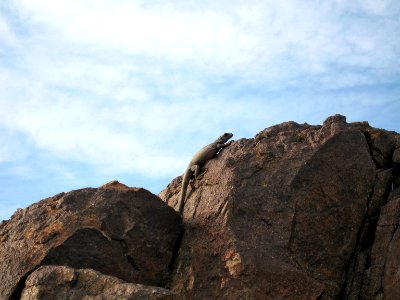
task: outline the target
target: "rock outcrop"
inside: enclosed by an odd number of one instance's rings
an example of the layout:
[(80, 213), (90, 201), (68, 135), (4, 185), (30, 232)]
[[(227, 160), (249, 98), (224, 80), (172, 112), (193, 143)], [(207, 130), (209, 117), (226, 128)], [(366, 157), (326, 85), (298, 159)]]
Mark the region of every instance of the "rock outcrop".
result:
[[(206, 164), (207, 171), (202, 179), (193, 181), (188, 191), (183, 215), (185, 231), (174, 266), (171, 287), (173, 291), (189, 299), (394, 299), (400, 294), (400, 232), (399, 228), (400, 210), (400, 139), (397, 133), (371, 128), (366, 122), (347, 124), (344, 116), (336, 115), (327, 119), (322, 126), (301, 125), (293, 122), (284, 123), (264, 130), (253, 139), (242, 139), (235, 142)], [(176, 208), (180, 189), (181, 177), (177, 177), (159, 196), (169, 205)]]
[(91, 269), (75, 269), (64, 266), (42, 266), (31, 274), (26, 281), (26, 286), (22, 293), (21, 300), (44, 300), (55, 299), (59, 300), (63, 299), (76, 300), (86, 299), (121, 300), (141, 300), (145, 299), (152, 300), (178, 300), (179, 298), (167, 289), (160, 288), (125, 282), (112, 276), (107, 276)]
[(396, 133), (370, 127), (368, 123), (346, 123), (345, 117), (337, 115), (328, 118), (321, 127), (288, 122), (263, 130), (252, 139), (241, 139), (234, 142), (206, 164), (207, 171), (201, 179), (190, 181), (182, 218), (176, 213), (182, 178), (176, 177), (158, 197), (143, 189), (130, 188), (115, 181), (96, 189), (90, 188), (60, 194), (41, 201), (15, 213), (11, 219), (0, 224), (0, 299), (42, 300), (47, 299), (313, 299), (398, 299), (400, 293), (400, 136)]
[(19, 299), (25, 284), (25, 279), (41, 265), (63, 265), (75, 268), (89, 268), (118, 278), (128, 282), (164, 287), (168, 283), (169, 269), (181, 234), (182, 224), (180, 216), (157, 197), (144, 189), (130, 188), (117, 182), (113, 182), (99, 188), (88, 188), (60, 194), (41, 201), (15, 213), (9, 221), (2, 222), (0, 226), (0, 299)]

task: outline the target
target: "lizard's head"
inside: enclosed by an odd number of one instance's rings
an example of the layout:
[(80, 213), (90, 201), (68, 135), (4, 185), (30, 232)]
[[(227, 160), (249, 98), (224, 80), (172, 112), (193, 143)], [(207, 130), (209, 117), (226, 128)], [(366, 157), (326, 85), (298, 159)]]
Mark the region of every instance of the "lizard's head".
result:
[(218, 143), (224, 143), (228, 141), (229, 139), (233, 137), (233, 134), (231, 133), (225, 133), (222, 135), (217, 139)]

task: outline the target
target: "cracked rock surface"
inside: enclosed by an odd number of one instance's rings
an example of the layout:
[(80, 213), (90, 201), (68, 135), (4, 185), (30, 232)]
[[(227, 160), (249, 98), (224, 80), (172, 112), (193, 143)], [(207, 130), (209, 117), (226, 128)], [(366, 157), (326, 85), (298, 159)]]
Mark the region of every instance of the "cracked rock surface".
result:
[(34, 204), (25, 209), (17, 211), (10, 220), (0, 223), (0, 299), (19, 299), (23, 290), (27, 276), (43, 265), (63, 265), (75, 268), (89, 268), (128, 282), (165, 287), (167, 283), (170, 265), (182, 228), (181, 218), (174, 210), (166, 205), (156, 196), (142, 188), (130, 188), (117, 182), (112, 182), (99, 188), (89, 188), (62, 193)]
[[(400, 293), (400, 232), (398, 228), (400, 216), (400, 140), (398, 134), (370, 127), (367, 123), (347, 123), (346, 118), (340, 115), (330, 117), (320, 126), (288, 122), (263, 130), (252, 139), (241, 139), (233, 143), (205, 165), (207, 171), (202, 179), (192, 181), (188, 189), (183, 215), (185, 230), (173, 270), (171, 290), (189, 299), (395, 299)], [(159, 196), (170, 206), (176, 208), (182, 178), (177, 176)]]

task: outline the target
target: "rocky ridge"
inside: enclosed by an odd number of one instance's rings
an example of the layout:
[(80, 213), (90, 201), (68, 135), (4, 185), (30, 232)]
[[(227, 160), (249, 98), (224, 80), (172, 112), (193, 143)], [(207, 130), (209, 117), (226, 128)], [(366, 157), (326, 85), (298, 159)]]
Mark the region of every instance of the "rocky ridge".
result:
[(193, 180), (189, 188), (182, 218), (171, 208), (176, 208), (182, 177), (176, 177), (158, 197), (143, 189), (131, 188), (114, 181), (97, 189), (84, 189), (60, 194), (41, 201), (15, 213), (12, 218), (0, 224), (0, 299), (314, 299), (395, 299), (400, 292), (400, 136), (396, 133), (370, 127), (367, 122), (347, 123), (345, 117), (336, 115), (329, 118), (320, 126), (287, 122), (263, 130), (252, 139), (239, 139), (206, 164), (207, 171), (201, 180)]
[[(398, 134), (370, 127), (367, 122), (347, 124), (344, 116), (337, 115), (328, 118), (321, 127), (289, 122), (265, 129), (253, 139), (241, 139), (235, 142), (205, 166), (208, 170), (202, 179), (193, 182), (189, 190), (183, 215), (185, 227), (185, 232), (175, 264), (171, 287), (173, 291), (190, 299), (396, 299), (395, 295), (400, 295), (400, 232), (398, 228), (400, 215), (400, 140)], [(178, 176), (159, 196), (170, 205), (176, 208), (181, 180)]]

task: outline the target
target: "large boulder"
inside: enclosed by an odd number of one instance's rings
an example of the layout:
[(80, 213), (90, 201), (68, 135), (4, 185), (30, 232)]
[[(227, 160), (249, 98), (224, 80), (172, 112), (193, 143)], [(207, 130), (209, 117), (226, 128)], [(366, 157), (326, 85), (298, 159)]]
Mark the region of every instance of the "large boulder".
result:
[(130, 282), (159, 286), (166, 286), (168, 279), (170, 266), (181, 232), (182, 226), (180, 216), (157, 197), (143, 188), (130, 188), (117, 182), (113, 182), (100, 188), (87, 188), (57, 195), (34, 204), (25, 209), (17, 211), (9, 221), (0, 224), (0, 299), (19, 299), (27, 276), (41, 265), (63, 265), (75, 268), (90, 268), (121, 279)]
[(107, 300), (144, 300), (176, 300), (181, 299), (168, 290), (158, 287), (147, 286), (139, 284), (129, 283), (114, 277), (105, 275), (91, 269), (75, 269), (64, 266), (42, 266), (28, 277), (26, 281), (25, 287), (22, 293), (21, 300), (47, 300), (51, 299), (64, 300), (98, 299)]
[[(183, 214), (185, 231), (174, 266), (171, 288), (177, 293), (191, 299), (356, 299), (360, 295), (373, 300), (376, 294), (393, 295), (398, 289), (399, 267), (399, 243), (398, 218), (380, 217), (382, 205), (386, 205), (384, 211), (388, 214), (397, 203), (386, 204), (388, 196), (397, 177), (392, 157), (398, 158), (399, 139), (396, 133), (371, 128), (366, 122), (348, 124), (343, 116), (337, 115), (328, 118), (322, 126), (301, 125), (293, 122), (284, 123), (264, 130), (251, 139), (239, 139), (206, 164), (207, 171), (202, 179), (192, 181), (188, 190)], [(159, 195), (166, 203), (176, 209), (182, 177), (177, 177)], [(389, 231), (382, 236), (381, 231)], [(391, 227), (386, 228), (387, 221)], [(378, 245), (382, 239), (384, 244)]]

